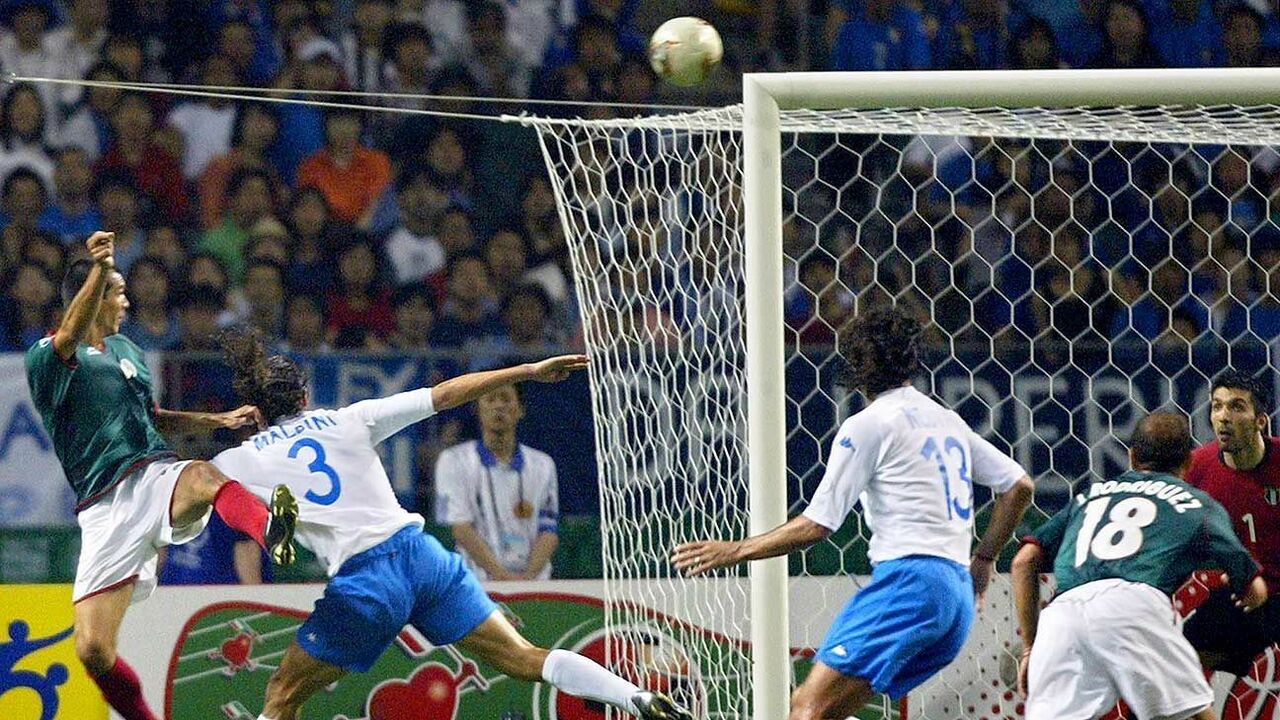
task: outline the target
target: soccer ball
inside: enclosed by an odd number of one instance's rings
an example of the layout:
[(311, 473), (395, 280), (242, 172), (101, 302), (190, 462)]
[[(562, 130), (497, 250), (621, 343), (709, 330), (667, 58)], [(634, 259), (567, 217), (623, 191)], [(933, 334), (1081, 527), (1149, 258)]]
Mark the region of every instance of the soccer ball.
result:
[(719, 34), (711, 24), (699, 18), (686, 16), (671, 19), (663, 23), (652, 35), (649, 46), (649, 59), (654, 71), (669, 82), (678, 86), (691, 86), (701, 83), (721, 60), (723, 53), (723, 45)]

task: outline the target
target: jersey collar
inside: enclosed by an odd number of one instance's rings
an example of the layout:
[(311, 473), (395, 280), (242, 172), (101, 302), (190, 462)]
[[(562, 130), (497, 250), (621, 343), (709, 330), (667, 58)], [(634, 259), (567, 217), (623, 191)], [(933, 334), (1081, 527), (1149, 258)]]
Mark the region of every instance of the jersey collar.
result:
[[(500, 464), (500, 462), (489, 448), (484, 444), (483, 439), (477, 439), (476, 444), (476, 449), (482, 465), (490, 468)], [(515, 450), (510, 463), (511, 469), (517, 472), (523, 471), (524, 459), (521, 444), (517, 441)]]

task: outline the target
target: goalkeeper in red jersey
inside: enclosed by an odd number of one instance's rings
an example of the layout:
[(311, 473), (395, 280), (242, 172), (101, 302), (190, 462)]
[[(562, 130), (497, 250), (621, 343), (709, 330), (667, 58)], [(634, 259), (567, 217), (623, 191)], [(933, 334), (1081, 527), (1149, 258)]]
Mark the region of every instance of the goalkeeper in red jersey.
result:
[(281, 565), (292, 561), (297, 504), (287, 488), (276, 488), (270, 508), (209, 463), (178, 460), (161, 433), (190, 433), (262, 423), (256, 408), (247, 406), (227, 413), (186, 413), (158, 409), (153, 400), (151, 375), (140, 347), (118, 332), (128, 306), (124, 279), (114, 266), (114, 233), (96, 232), (86, 241), (91, 259), (72, 263), (63, 281), (64, 318), (54, 333), (33, 345), (25, 355), (29, 391), (76, 498), (82, 544), (73, 591), (76, 652), (111, 707), (127, 720), (154, 720), (135, 672), (116, 653), (120, 625), (128, 605), (146, 598), (156, 585), (157, 547), (187, 542), (200, 534), (213, 508), (228, 525), (254, 538)]
[[(1269, 397), (1264, 385), (1247, 375), (1230, 369), (1215, 378), (1211, 386), (1210, 411), (1215, 440), (1195, 450), (1186, 480), (1207, 493), (1224, 506), (1231, 517), (1236, 534), (1260, 565), (1270, 593), (1280, 592), (1280, 438), (1268, 436)], [(1280, 640), (1280, 603), (1270, 602), (1248, 615), (1235, 606), (1225, 588), (1212, 593), (1185, 624), (1184, 632), (1208, 667), (1241, 676), (1247, 675), (1255, 657), (1269, 645)]]

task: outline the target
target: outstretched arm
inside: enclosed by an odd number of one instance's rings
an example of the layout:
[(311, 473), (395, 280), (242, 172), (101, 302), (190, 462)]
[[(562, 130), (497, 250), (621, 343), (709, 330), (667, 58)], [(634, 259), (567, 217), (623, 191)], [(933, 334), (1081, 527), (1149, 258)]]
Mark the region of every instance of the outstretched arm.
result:
[(265, 423), (259, 410), (253, 405), (245, 405), (233, 410), (221, 413), (176, 411), (156, 408), (153, 414), (153, 419), (157, 429), (164, 435), (207, 434), (222, 428), (233, 429), (249, 426), (264, 428)]
[(586, 355), (565, 355), (546, 359), (536, 363), (529, 363), (497, 370), (471, 373), (450, 379), (432, 387), (432, 402), (436, 411), (441, 412), (468, 403), (493, 390), (502, 386), (524, 381), (557, 382), (565, 379), (572, 371), (585, 368), (588, 363)]
[(85, 281), (66, 309), (61, 323), (54, 335), (52, 343), (56, 354), (65, 361), (73, 356), (78, 345), (85, 339), (97, 318), (109, 276), (114, 269), (113, 249), (114, 233), (98, 231), (93, 234), (85, 241), (94, 264)]
[(764, 559), (784, 555), (806, 548), (827, 537), (832, 531), (803, 515), (799, 515), (780, 526), (764, 534), (737, 541), (704, 540), (687, 543), (677, 546), (672, 555), (672, 563), (687, 575), (692, 576), (745, 561)]

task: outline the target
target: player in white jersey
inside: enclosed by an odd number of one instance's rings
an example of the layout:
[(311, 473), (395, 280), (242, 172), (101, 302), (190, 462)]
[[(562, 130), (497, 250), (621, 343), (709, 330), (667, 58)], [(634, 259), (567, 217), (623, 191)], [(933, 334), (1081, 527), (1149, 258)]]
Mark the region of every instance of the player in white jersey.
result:
[[(692, 576), (745, 561), (773, 557), (804, 549), (838, 529), (859, 500), (872, 535), (869, 556), (874, 566), (872, 581), (849, 601), (830, 629), (809, 676), (792, 697), (791, 720), (812, 720), (849, 717), (879, 692), (898, 699), (951, 662), (963, 646), (974, 615), (975, 597), (985, 592), (995, 561), (1033, 498), (1034, 486), (1024, 469), (970, 429), (958, 415), (910, 386), (911, 378), (919, 366), (917, 347), (921, 329), (918, 323), (896, 309), (879, 309), (862, 313), (841, 337), (840, 352), (848, 367), (846, 381), (863, 392), (870, 404), (843, 423), (835, 438), (823, 478), (806, 511), (768, 533), (738, 541), (706, 540), (679, 545), (671, 558), (676, 566)], [(989, 526), (971, 556), (975, 481), (999, 493)]]
[[(546, 650), (533, 646), (512, 627), (456, 553), (449, 552), (423, 530), (423, 517), (404, 510), (397, 502), (374, 446), (400, 430), (441, 411), (467, 403), (496, 388), (519, 381), (556, 382), (588, 364), (585, 356), (570, 355), (500, 370), (463, 375), (435, 386), (356, 403), (338, 410), (307, 410), (305, 379), (293, 361), (281, 356), (266, 357), (259, 336), (235, 331), (225, 336), (222, 344), (235, 373), (235, 391), (269, 418), (270, 427), (212, 459), (220, 469), (252, 470), (292, 489), (300, 500), (295, 539), (316, 553), (332, 578), (268, 684), (266, 703), (259, 720), (294, 720), (308, 697), (350, 671), (367, 671), (406, 624), (414, 626), (434, 645), (454, 644), (512, 678), (549, 682), (564, 692), (611, 705), (649, 720), (693, 720), (689, 714), (664, 695), (644, 691), (585, 657), (563, 650)], [(250, 485), (254, 493), (269, 494), (272, 485)]]

